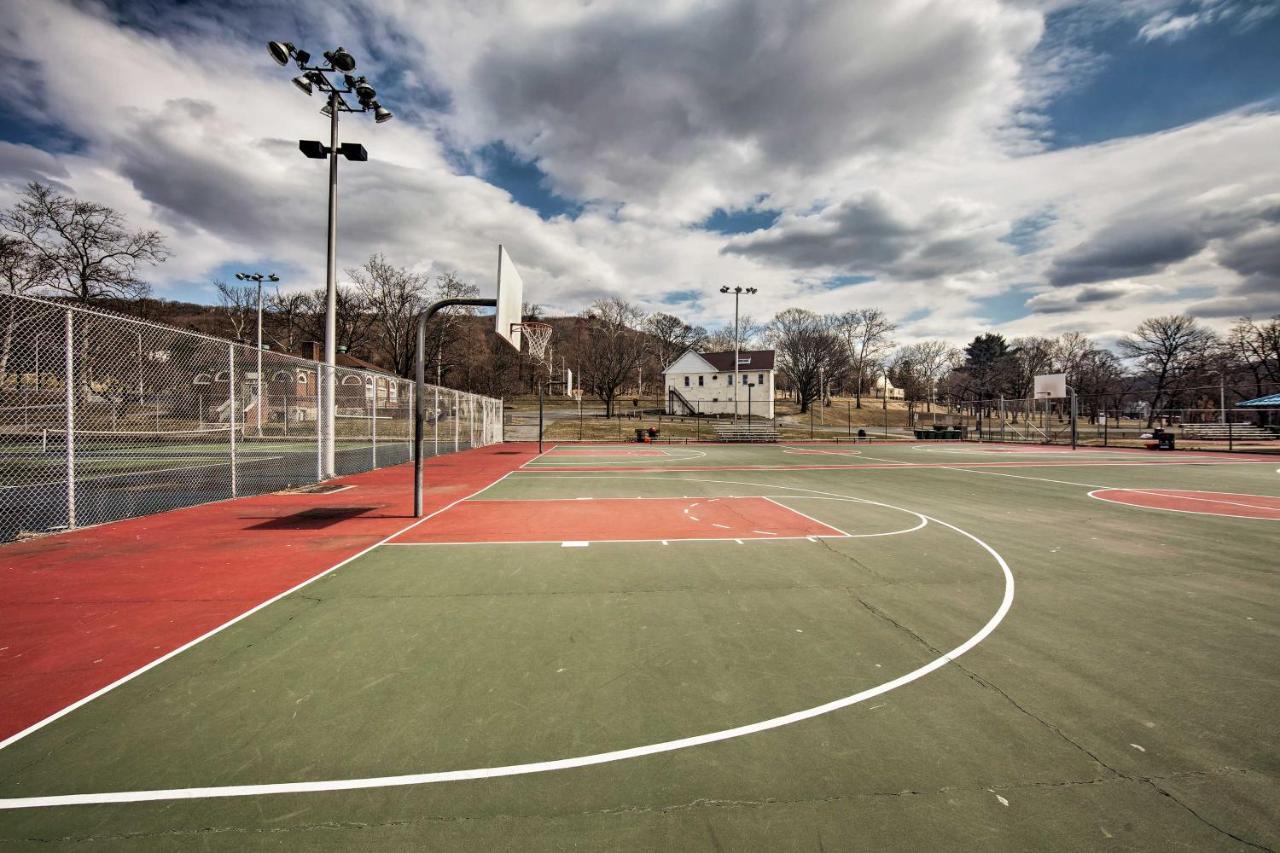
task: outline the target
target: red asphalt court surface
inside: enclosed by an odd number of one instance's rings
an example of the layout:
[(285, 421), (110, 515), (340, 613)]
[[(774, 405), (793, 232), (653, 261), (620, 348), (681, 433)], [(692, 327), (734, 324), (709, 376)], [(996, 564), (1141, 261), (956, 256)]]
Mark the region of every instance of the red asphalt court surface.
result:
[(663, 457), (669, 455), (665, 450), (651, 448), (641, 449), (611, 448), (567, 448), (557, 447), (546, 454), (543, 458), (558, 456), (572, 457), (577, 456), (612, 456), (635, 457)]
[[(0, 740), (14, 734), (365, 549), (412, 524), (412, 465), (401, 465), (332, 481), (356, 487), (333, 494), (271, 494), (198, 506), (0, 546)], [(424, 509), (427, 514), (479, 491), (537, 455), (531, 446), (506, 444), (429, 459), (424, 466)]]
[(1139, 507), (1188, 513), (1259, 519), (1280, 520), (1280, 497), (1215, 492), (1162, 489), (1102, 489), (1091, 492), (1091, 496), (1105, 501)]
[(763, 539), (820, 536), (843, 537), (847, 534), (763, 497), (740, 497), (736, 498), (628, 498), (507, 501), (491, 500), (467, 501), (395, 538), (393, 544), (455, 543), (648, 541), (703, 539)]

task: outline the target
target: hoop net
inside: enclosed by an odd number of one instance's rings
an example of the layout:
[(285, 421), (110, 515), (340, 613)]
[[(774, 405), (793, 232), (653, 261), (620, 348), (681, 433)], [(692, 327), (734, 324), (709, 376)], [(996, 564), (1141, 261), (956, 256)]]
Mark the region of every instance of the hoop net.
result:
[(553, 328), (549, 324), (530, 322), (519, 324), (524, 339), (527, 343), (530, 356), (538, 362), (543, 362), (547, 347), (552, 336)]

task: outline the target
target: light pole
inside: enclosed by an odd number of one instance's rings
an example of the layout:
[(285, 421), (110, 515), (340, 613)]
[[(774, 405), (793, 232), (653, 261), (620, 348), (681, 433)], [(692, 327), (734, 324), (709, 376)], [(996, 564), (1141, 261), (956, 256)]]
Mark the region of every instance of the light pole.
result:
[(274, 283), (280, 280), (275, 274), (247, 273), (236, 273), (236, 279), (244, 281), (254, 281), (257, 286), (257, 294), (256, 298), (257, 306), (257, 362), (256, 366), (257, 378), (257, 400), (255, 406), (257, 418), (257, 437), (263, 437), (262, 420), (263, 400), (262, 387), (263, 315), (262, 282), (266, 280)]
[(748, 392), (748, 428), (751, 429), (752, 421), (752, 390), (755, 386), (755, 383), (747, 382)]
[(733, 293), (735, 308), (734, 335), (734, 393), (733, 397), (734, 407), (733, 421), (736, 425), (738, 418), (738, 405), (740, 380), (739, 375), (740, 362), (739, 353), (740, 346), (739, 323), (739, 301), (742, 293), (753, 294), (758, 293), (757, 288), (737, 286), (731, 288), (727, 285), (720, 288), (720, 292), (724, 294)]
[[(394, 115), (376, 100), (376, 92), (364, 76), (356, 77), (350, 73), (357, 67), (354, 57), (342, 47), (323, 53), (325, 65), (309, 66), (311, 55), (289, 42), (268, 42), (269, 55), (281, 66), (287, 66), (292, 60), (303, 73), (292, 80), (295, 86), (310, 97), (316, 89), (327, 94), (327, 104), (320, 112), (330, 118), (330, 143), (327, 147), (315, 140), (300, 140), (299, 148), (306, 157), (313, 159), (329, 159), (328, 229), (327, 238), (325, 352), (325, 380), (322, 384), (323, 450), (323, 477), (334, 477), (334, 386), (336, 359), (336, 229), (337, 207), (337, 162), (339, 154), (356, 162), (368, 161), (367, 150), (358, 143), (338, 144), (338, 121), (340, 112), (373, 112), (376, 123), (388, 122)], [(343, 88), (335, 87), (326, 74), (342, 74)], [(342, 95), (356, 94), (360, 108), (351, 107)]]
[(884, 430), (885, 438), (888, 439), (889, 435), (888, 421), (887, 404), (890, 383), (887, 371), (887, 366), (882, 368), (884, 380), (884, 385), (882, 389), (882, 407), (884, 423)]

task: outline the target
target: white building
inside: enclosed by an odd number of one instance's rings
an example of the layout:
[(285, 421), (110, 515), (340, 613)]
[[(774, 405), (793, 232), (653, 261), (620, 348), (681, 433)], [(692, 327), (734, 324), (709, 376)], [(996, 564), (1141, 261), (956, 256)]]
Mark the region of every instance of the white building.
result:
[(888, 400), (901, 400), (905, 399), (905, 394), (904, 390), (896, 386), (882, 373), (874, 382), (873, 387), (872, 396), (876, 399), (881, 399), (885, 397), (885, 388), (888, 387)]
[(701, 353), (689, 349), (664, 370), (667, 393), (667, 414), (734, 414), (735, 389), (738, 401), (737, 411), (740, 416), (747, 416), (749, 402), (752, 416), (772, 419), (774, 415), (774, 350), (740, 351), (739, 356), (739, 385), (734, 389), (733, 351)]

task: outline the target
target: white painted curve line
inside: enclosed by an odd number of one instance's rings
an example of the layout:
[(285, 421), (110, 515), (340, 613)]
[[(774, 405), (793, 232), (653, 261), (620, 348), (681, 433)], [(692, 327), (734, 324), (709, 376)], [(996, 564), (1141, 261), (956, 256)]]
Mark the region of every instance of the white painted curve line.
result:
[(764, 497), (764, 499), (786, 511), (791, 512), (813, 522), (836, 532), (846, 537), (852, 536), (849, 533), (826, 522), (824, 522), (811, 516), (780, 503), (772, 498), (768, 497)]
[(572, 547), (577, 548), (584, 547), (588, 547), (590, 543), (587, 541), (565, 541), (560, 543), (562, 547)]
[(311, 577), (263, 602), (99, 689), (24, 729), (0, 741), (0, 751), (5, 748), (126, 683), (245, 619), (259, 611), (370, 552), (416, 526), (487, 490), (509, 476), (513, 472), (508, 472), (471, 495), (461, 498), (421, 518)]
[[(1104, 502), (1136, 509), (1158, 512), (1169, 512), (1207, 516), (1243, 519), (1257, 521), (1280, 521), (1280, 518), (1261, 516), (1244, 515), (1222, 512), (1203, 511), (1144, 506), (1100, 496), (1095, 492), (1102, 491), (1126, 491), (1160, 497), (1171, 497), (1158, 492), (1136, 489), (1128, 489), (1116, 487), (1106, 487), (1088, 492), (1088, 497)], [(1215, 502), (1233, 506), (1232, 502)], [(1247, 504), (1233, 504), (1240, 506), (1252, 506)]]
[[(824, 704), (758, 722), (719, 731), (658, 743), (570, 758), (505, 766), (354, 779), (266, 784), (46, 796), (0, 799), (0, 810), (79, 805), (232, 797), (381, 788), (514, 776), (591, 766), (674, 751), (728, 740), (793, 724), (855, 705), (920, 679), (968, 652), (989, 636), (1003, 620), (1012, 606), (1015, 586), (1013, 574), (1003, 557), (984, 541), (958, 527), (929, 516), (922, 516), (971, 540), (990, 555), (1000, 567), (1004, 580), (1004, 595), (994, 615), (968, 640), (924, 665), (890, 681)], [(889, 508), (920, 516), (917, 512), (881, 502), (796, 487), (776, 486), (769, 487), (808, 492)], [(764, 486), (755, 483), (738, 484)]]

